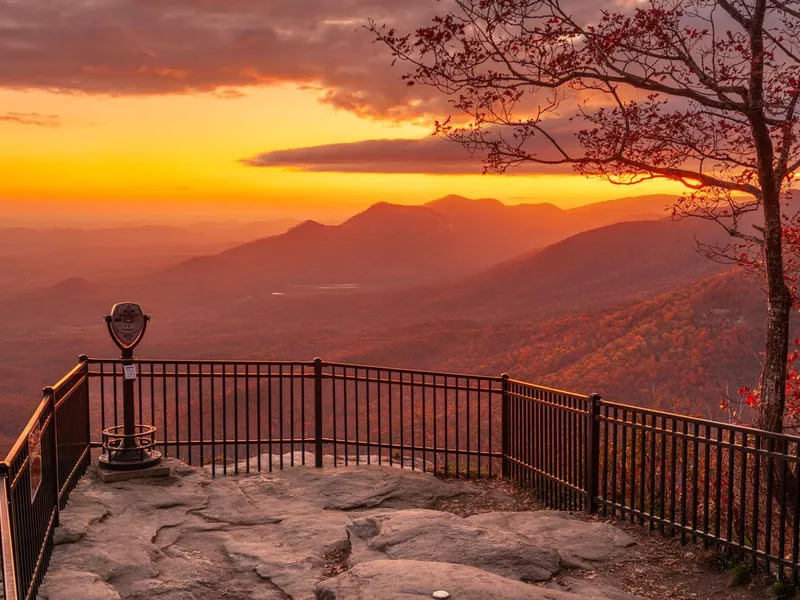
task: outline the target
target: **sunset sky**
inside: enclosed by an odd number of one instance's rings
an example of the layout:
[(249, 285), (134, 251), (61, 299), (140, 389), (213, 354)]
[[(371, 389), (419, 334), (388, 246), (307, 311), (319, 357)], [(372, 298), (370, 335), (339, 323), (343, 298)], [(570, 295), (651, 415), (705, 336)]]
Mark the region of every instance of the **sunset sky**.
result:
[(58, 214), (63, 221), (162, 220), (189, 217), (263, 218), (285, 216), (339, 219), (378, 201), (418, 203), (451, 193), (477, 197), (496, 197), (508, 203), (551, 201), (564, 207), (628, 195), (681, 192), (676, 184), (654, 183), (631, 190), (569, 174), (521, 174), (482, 177), (480, 159), (471, 159), (460, 147), (429, 137), (434, 119), (449, 115), (449, 105), (432, 90), (408, 89), (400, 79), (403, 72), (360, 26), (370, 17), (409, 29), (423, 24), (445, 4), (429, 0), (206, 0), (5, 0), (0, 9), (0, 221), (30, 221), (36, 216)]

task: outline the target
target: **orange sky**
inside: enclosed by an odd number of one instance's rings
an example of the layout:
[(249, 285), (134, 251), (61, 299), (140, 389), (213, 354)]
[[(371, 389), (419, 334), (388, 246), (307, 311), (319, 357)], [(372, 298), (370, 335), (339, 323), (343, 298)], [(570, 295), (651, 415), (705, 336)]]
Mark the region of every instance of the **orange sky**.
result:
[[(208, 92), (165, 88), (134, 95), (86, 92), (82, 88), (53, 93), (40, 81), (78, 81), (81, 86), (161, 85), (161, 80), (184, 78), (183, 71), (132, 66), (121, 81), (101, 78), (115, 66), (87, 65), (87, 58), (68, 54), (80, 44), (64, 40), (62, 63), (55, 64), (31, 54), (31, 67), (21, 66), (18, 71), (0, 75), (0, 221), (30, 221), (35, 215), (59, 215), (59, 220), (170, 220), (178, 218), (266, 218), (284, 216), (336, 219), (348, 216), (374, 202), (419, 203), (452, 193), (473, 197), (494, 197), (509, 203), (549, 201), (565, 207), (624, 196), (680, 192), (680, 185), (662, 182), (625, 188), (573, 175), (529, 175), (480, 176), (480, 161), (475, 161), (475, 175), (392, 174), (348, 172), (310, 172), (297, 169), (246, 166), (239, 161), (274, 151), (367, 140), (423, 138), (431, 132), (433, 116), (416, 114), (403, 121), (388, 120), (392, 106), (402, 104), (413, 113), (419, 103), (404, 98), (398, 72), (381, 73), (381, 92), (367, 109), (352, 100), (367, 97), (350, 82), (353, 66), (337, 80), (326, 83), (327, 72), (302, 76), (311, 82), (290, 81), (301, 77), (283, 73), (283, 83), (259, 75), (258, 85), (232, 85), (223, 81), (224, 64), (217, 73), (200, 73), (196, 77), (220, 76), (220, 83), (200, 81)], [(306, 40), (307, 63), (294, 65), (303, 74), (326, 57), (325, 49), (315, 49), (316, 38)], [(106, 59), (99, 48), (88, 48), (99, 56), (93, 62), (117, 60), (121, 65), (132, 53), (115, 47)], [(353, 26), (330, 19), (317, 26), (332, 28), (350, 44)], [(201, 10), (225, 10), (224, 4), (183, 0)], [(135, 51), (152, 57), (161, 56), (134, 36)], [(142, 18), (142, 40), (157, 35), (146, 28), (151, 19)], [(364, 51), (354, 42), (349, 54), (357, 61)], [(262, 11), (261, 4), (238, 0), (241, 7)], [(50, 41), (42, 24), (41, 52)], [(302, 23), (301, 15), (289, 14), (286, 23)], [(228, 57), (229, 61), (251, 59), (245, 53)], [(234, 98), (221, 98), (211, 92), (221, 89)], [(274, 10), (292, 10), (288, 5), (274, 4)], [(381, 10), (380, 0), (371, 0), (375, 7), (364, 10)], [(386, 72), (386, 61), (375, 62)], [(269, 63), (263, 70), (279, 68)]]

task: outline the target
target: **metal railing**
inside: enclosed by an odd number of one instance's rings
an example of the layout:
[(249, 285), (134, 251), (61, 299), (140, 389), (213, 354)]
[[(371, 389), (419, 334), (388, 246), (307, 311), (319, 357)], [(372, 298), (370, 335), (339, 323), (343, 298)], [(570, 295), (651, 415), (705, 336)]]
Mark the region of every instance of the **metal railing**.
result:
[(757, 568), (762, 567), (797, 582), (800, 542), (800, 438), (599, 400), (594, 410), (600, 453), (600, 478), (597, 482), (597, 501), (602, 513), (629, 520), (670, 535), (680, 534), (683, 543), (689, 540), (728, 549)]
[[(501, 476), (533, 491), (550, 508), (615, 516), (693, 542), (728, 550), (754, 566), (797, 581), (800, 567), (800, 438), (611, 402), (596, 395), (575, 394), (511, 379), (508, 375), (492, 377), (315, 361), (136, 360), (135, 411), (140, 423), (156, 425), (158, 444), (164, 455), (208, 468), (212, 476), (274, 470), (297, 464), (324, 466), (379, 464), (452, 475)], [(101, 447), (102, 429), (122, 423), (122, 362), (117, 359), (85, 358), (46, 395), (0, 468), (0, 543), (6, 598), (34, 598), (52, 551), (53, 532), (69, 494), (89, 464), (91, 450)]]
[(65, 506), (69, 493), (85, 471), (90, 461), (89, 446), (88, 363), (83, 361), (57, 384), (44, 390), (44, 397), (18, 439), (0, 466), (0, 537), (2, 548), (2, 569), (5, 598), (35, 598), (52, 553), (54, 528), (58, 525), (59, 510)]
[[(163, 453), (195, 465), (210, 464), (211, 474), (283, 468), (284, 462), (321, 465), (322, 456), (330, 456), (334, 466), (377, 462), (430, 471), (465, 471), (489, 475), (497, 474), (503, 454), (499, 450), (502, 387), (500, 378), (313, 361), (307, 362), (262, 361), (237, 362), (217, 361), (163, 361), (137, 360), (138, 379), (135, 391), (135, 410), (140, 422), (155, 424)], [(92, 420), (99, 425), (93, 428), (92, 445), (99, 445), (102, 428), (119, 425), (122, 417), (121, 368), (120, 360), (92, 360), (89, 367)], [(276, 454), (276, 464), (262, 464), (263, 455)]]
[(591, 483), (595, 474), (585, 471), (593, 461), (595, 443), (586, 437), (593, 428), (587, 426), (588, 416), (587, 403), (590, 397), (504, 378), (503, 463), (503, 476), (535, 491), (548, 506), (562, 510), (588, 510), (593, 496)]

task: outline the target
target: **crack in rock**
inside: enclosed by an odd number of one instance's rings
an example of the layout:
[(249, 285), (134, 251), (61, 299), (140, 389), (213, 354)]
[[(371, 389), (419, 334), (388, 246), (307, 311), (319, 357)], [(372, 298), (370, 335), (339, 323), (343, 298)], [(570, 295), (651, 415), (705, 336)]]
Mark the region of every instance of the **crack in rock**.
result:
[(294, 596), (291, 595), (273, 581), (271, 577), (262, 575), (259, 571), (259, 566), (253, 570), (262, 580), (272, 586), (275, 590), (281, 594), (281, 600), (294, 600)]

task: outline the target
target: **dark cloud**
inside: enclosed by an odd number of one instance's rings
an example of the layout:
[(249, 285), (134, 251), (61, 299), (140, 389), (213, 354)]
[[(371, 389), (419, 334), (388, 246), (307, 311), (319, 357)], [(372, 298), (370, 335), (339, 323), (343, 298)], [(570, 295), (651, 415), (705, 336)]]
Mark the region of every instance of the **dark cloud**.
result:
[(25, 125), (29, 125), (53, 128), (59, 128), (62, 126), (59, 115), (44, 115), (37, 113), (26, 113), (8, 112), (10, 113), (0, 114), (0, 122), (4, 122)]
[[(262, 154), (240, 161), (247, 166), (292, 168), (310, 172), (437, 174), (478, 174), (482, 172), (482, 157), (478, 155), (472, 156), (461, 144), (433, 136), (419, 139), (372, 140), (275, 151)], [(548, 173), (573, 173), (572, 167), (568, 165), (548, 166), (528, 164), (508, 171), (509, 174), (526, 175)]]
[(211, 0), (0, 0), (0, 87), (16, 89), (40, 89), (89, 94), (136, 95), (211, 92), (224, 99), (236, 96), (234, 88), (291, 82), (320, 88), (326, 102), (365, 116), (407, 118), (424, 115), (430, 110), (448, 110), (431, 89), (409, 89), (400, 79), (402, 67), (390, 68), (391, 58), (384, 48), (372, 43), (372, 35), (361, 28), (370, 17), (411, 31), (447, 8), (447, 3), (428, 0)]

